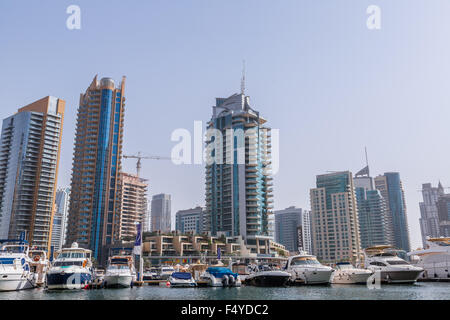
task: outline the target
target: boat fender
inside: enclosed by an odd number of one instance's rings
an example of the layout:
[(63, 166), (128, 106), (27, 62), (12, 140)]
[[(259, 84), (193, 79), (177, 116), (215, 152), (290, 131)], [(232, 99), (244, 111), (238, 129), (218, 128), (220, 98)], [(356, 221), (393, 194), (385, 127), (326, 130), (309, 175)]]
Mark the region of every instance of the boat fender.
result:
[(83, 266), (84, 269), (86, 267), (87, 261), (88, 260), (84, 260), (83, 263), (82, 267)]

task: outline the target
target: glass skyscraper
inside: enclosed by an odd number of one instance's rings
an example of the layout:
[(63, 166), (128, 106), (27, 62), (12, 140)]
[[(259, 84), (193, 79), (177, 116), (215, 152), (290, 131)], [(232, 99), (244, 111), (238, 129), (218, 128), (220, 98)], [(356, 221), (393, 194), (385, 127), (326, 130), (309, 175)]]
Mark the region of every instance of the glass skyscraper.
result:
[(293, 206), (282, 210), (275, 211), (275, 241), (285, 246), (285, 248), (291, 252), (298, 252), (302, 250), (309, 252), (311, 251), (310, 224), (309, 211), (307, 211)]
[(125, 76), (117, 87), (111, 78), (102, 78), (99, 82), (96, 76), (85, 93), (80, 96), (74, 152), (71, 191), (71, 199), (69, 211), (69, 228), (66, 241), (68, 245), (76, 241), (82, 247), (92, 249), (93, 257), (103, 263), (106, 258), (106, 247), (119, 239), (120, 215), (119, 175), (121, 164), (125, 96), (124, 98)]
[(0, 155), (0, 239), (18, 239), (22, 232), (26, 232), (27, 238), (31, 245), (41, 249), (50, 251), (52, 228), (52, 222), (54, 215), (54, 207), (63, 123), (65, 106), (65, 101), (54, 97), (48, 96), (22, 108), (15, 114), (3, 120)]
[(397, 172), (388, 172), (375, 178), (375, 186), (381, 193), (381, 194), (386, 201), (391, 226), (393, 234), (393, 245), (399, 249), (409, 252), (410, 248), (409, 227), (408, 228), (406, 205), (403, 187), (400, 178), (400, 174)]
[(441, 183), (439, 181), (438, 187), (432, 187), (430, 183), (422, 184), (422, 190), (423, 202), (419, 202), (421, 216), (420, 221), (422, 240), (423, 245), (425, 248), (427, 236), (432, 238), (440, 236), (440, 229), (438, 212), (438, 208), (437, 204), (439, 197), (444, 195), (444, 189)]
[(249, 237), (262, 236), (269, 237), (268, 216), (273, 213), (271, 165), (271, 136), (270, 129), (264, 126), (266, 120), (250, 106), (249, 97), (241, 93), (225, 98), (217, 98), (212, 117), (207, 126), (206, 155), (207, 159), (206, 172), (206, 231), (210, 231), (213, 235), (240, 236), (247, 241)]
[(172, 228), (171, 219), (171, 195), (167, 194), (157, 194), (152, 197), (151, 206), (151, 221), (152, 231), (170, 232)]
[(60, 250), (64, 244), (67, 228), (68, 209), (69, 205), (70, 195), (70, 188), (58, 188), (56, 194), (55, 203), (56, 209), (53, 221), (52, 235), (52, 239), (51, 244), (54, 248), (55, 251)]

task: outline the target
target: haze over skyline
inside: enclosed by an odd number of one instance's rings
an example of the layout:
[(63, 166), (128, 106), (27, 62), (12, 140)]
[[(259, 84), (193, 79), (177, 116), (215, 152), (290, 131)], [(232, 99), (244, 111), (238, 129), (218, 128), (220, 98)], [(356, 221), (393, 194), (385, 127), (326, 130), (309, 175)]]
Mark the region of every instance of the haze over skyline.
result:
[[(309, 210), (309, 189), (315, 187), (315, 176), (330, 171), (350, 170), (354, 174), (365, 166), (364, 146), (367, 146), (371, 176), (393, 171), (400, 172), (405, 191), (412, 248), (420, 247), (419, 208), (421, 183), (450, 185), (449, 152), (445, 147), (448, 134), (449, 104), (450, 45), (447, 38), (450, 23), (445, 14), (450, 7), (447, 1), (343, 1), (331, 3), (292, 0), (274, 1), (144, 1), (132, 3), (117, 1), (102, 2), (84, 1), (5, 1), (0, 2), (0, 61), (2, 97), (1, 120), (11, 115), (19, 108), (50, 94), (66, 101), (61, 160), (58, 179), (58, 186), (70, 186), (74, 137), (79, 95), (84, 92), (95, 76), (113, 78), (118, 84), (124, 74), (127, 78), (125, 90), (126, 99), (124, 139), (124, 153), (169, 156), (175, 144), (169, 138), (176, 128), (186, 128), (193, 134), (194, 121), (201, 120), (205, 124), (209, 120), (216, 97), (227, 97), (240, 91), (242, 60), (246, 61), (246, 94), (250, 96), (250, 103), (268, 122), (268, 126), (280, 130), (280, 170), (274, 177), (274, 202), (276, 210), (295, 205)], [(149, 179), (149, 196), (166, 192), (172, 195), (172, 216), (178, 210), (204, 205), (204, 165), (175, 165), (165, 160), (143, 160), (141, 177)], [(81, 30), (68, 30), (66, 9), (71, 3), (81, 7)], [(366, 8), (374, 3), (381, 8), (381, 30), (368, 30)], [(122, 159), (124, 172), (135, 173), (135, 160)]]

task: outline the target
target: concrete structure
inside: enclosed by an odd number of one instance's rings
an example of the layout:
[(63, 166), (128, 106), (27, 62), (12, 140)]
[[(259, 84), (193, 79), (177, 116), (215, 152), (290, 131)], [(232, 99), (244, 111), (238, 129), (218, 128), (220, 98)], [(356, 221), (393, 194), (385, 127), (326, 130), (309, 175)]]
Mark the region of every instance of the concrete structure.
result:
[(55, 199), (65, 105), (65, 101), (54, 97), (48, 96), (19, 109), (17, 113), (3, 120), (0, 147), (0, 238), (4, 239), (9, 238), (18, 239), (22, 231), (26, 232), (27, 238), (31, 245), (50, 251)]
[(376, 189), (380, 191), (383, 198), (385, 199), (391, 226), (392, 226), (393, 238), (393, 245), (399, 249), (409, 252), (410, 248), (409, 229), (407, 219), (407, 213), (404, 192), (400, 176), (398, 172), (389, 172), (378, 176), (374, 180)]
[(348, 171), (319, 175), (316, 178), (316, 188), (310, 190), (311, 206), (311, 226), (313, 249), (314, 254), (322, 261), (328, 263), (332, 263), (342, 261), (348, 261), (355, 263), (359, 260), (361, 251), (360, 244), (359, 226), (356, 199), (352, 174)]
[(360, 232), (361, 249), (377, 245), (392, 245), (393, 241), (391, 225), (385, 200), (382, 196), (380, 191), (375, 189), (373, 180), (369, 173), (369, 167), (367, 166), (355, 175), (354, 180), (355, 190), (358, 208), (358, 217)]
[(438, 209), (437, 204), (439, 197), (444, 195), (444, 189), (441, 183), (439, 181), (438, 187), (432, 187), (430, 183), (422, 184), (422, 190), (423, 202), (419, 202), (421, 216), (420, 221), (421, 232), (423, 247), (427, 246), (426, 245), (426, 241), (427, 237), (435, 238), (440, 236), (440, 229), (439, 222)]
[(439, 224), (439, 228), (440, 236), (443, 237), (450, 237), (450, 194), (447, 194), (439, 196), (437, 204), (438, 212)]
[(283, 210), (279, 210), (275, 211), (275, 241), (285, 246), (286, 249), (293, 253), (301, 250), (311, 252), (311, 241), (309, 212), (300, 208), (296, 208), (295, 206), (292, 206)]
[(117, 87), (111, 78), (102, 78), (99, 82), (96, 75), (85, 93), (80, 95), (74, 151), (69, 214), (69, 228), (66, 241), (68, 245), (76, 241), (80, 247), (91, 249), (93, 257), (102, 264), (106, 261), (107, 252), (105, 246), (119, 240), (120, 215), (119, 174), (121, 167), (125, 96), (124, 98), (125, 76)]
[(264, 126), (266, 120), (250, 106), (249, 97), (242, 93), (233, 95), (227, 98), (217, 98), (212, 117), (207, 126), (207, 132), (206, 153), (207, 157), (206, 174), (206, 205), (207, 229), (213, 236), (223, 232), (228, 236), (241, 236), (245, 241), (251, 236), (269, 236), (268, 217), (273, 209), (271, 168), (271, 136), (270, 129)]
[(176, 230), (183, 234), (184, 233), (191, 232), (195, 234), (201, 234), (203, 231), (203, 226), (204, 208), (197, 206), (197, 207), (190, 209), (185, 210), (181, 210), (176, 213)]
[(120, 173), (120, 181), (119, 192), (121, 201), (120, 202), (120, 212), (119, 235), (119, 240), (134, 240), (137, 232), (136, 227), (137, 223), (145, 223), (147, 212), (147, 186), (148, 188), (147, 180), (139, 177), (133, 174), (123, 173)]
[(64, 188), (58, 188), (56, 193), (55, 204), (56, 208), (53, 220), (52, 237), (51, 244), (56, 252), (62, 248), (64, 244), (67, 230), (67, 226), (68, 212), (70, 197), (70, 190), (69, 186)]
[(151, 210), (151, 223), (152, 231), (171, 232), (171, 195), (167, 194), (157, 194), (152, 197)]

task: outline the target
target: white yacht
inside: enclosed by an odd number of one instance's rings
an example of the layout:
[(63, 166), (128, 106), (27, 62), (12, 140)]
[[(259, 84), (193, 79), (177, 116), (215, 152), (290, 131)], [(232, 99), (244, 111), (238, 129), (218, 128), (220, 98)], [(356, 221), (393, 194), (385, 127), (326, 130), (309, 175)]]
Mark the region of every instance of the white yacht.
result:
[(31, 259), (30, 265), (30, 269), (33, 274), (34, 279), (33, 281), (36, 286), (40, 287), (45, 286), (46, 278), (46, 274), (50, 267), (50, 262), (48, 258), (47, 259), (47, 254), (45, 250), (29, 249), (29, 256)]
[(429, 238), (426, 240), (427, 248), (420, 250), (413, 251), (407, 254), (411, 257), (418, 257), (419, 261), (415, 265), (424, 269), (424, 271), (420, 277), (420, 279), (434, 281), (450, 281), (450, 238)]
[(136, 274), (134, 265), (134, 261), (131, 255), (116, 255), (111, 257), (110, 257), (108, 265), (104, 277), (104, 281), (103, 283), (105, 287), (113, 287), (118, 288), (131, 287), (136, 279)]
[(34, 276), (30, 268), (31, 260), (29, 256), (29, 246), (24, 242), (14, 241), (9, 240), (1, 247), (0, 256), (0, 291), (13, 291), (27, 289), (35, 288)]
[(75, 241), (70, 248), (64, 248), (60, 250), (58, 255), (47, 273), (47, 285), (48, 289), (80, 289), (87, 288), (92, 283), (93, 277), (93, 271), (91, 259), (91, 250), (79, 248), (77, 243)]
[(393, 247), (388, 245), (381, 245), (368, 248), (364, 250), (365, 261), (364, 262), (366, 268), (376, 273), (380, 273), (380, 281), (383, 283), (414, 283), (423, 271), (423, 268), (411, 265), (411, 264), (397, 256)]
[(171, 266), (162, 266), (160, 270), (160, 272), (158, 277), (162, 280), (167, 280), (170, 276), (171, 274), (175, 272), (175, 269)]
[(169, 277), (168, 282), (170, 287), (196, 287), (197, 285), (194, 279), (193, 278), (191, 273), (187, 272), (173, 272)]
[(368, 279), (374, 272), (366, 269), (362, 269), (354, 267), (350, 262), (340, 262), (336, 264), (336, 268), (333, 276), (332, 283), (337, 284), (366, 284)]
[(307, 284), (330, 284), (332, 275), (334, 271), (331, 267), (322, 265), (315, 256), (307, 254), (306, 252), (300, 252), (299, 255), (289, 257), (286, 265), (285, 270), (291, 274), (290, 282), (294, 283)]

